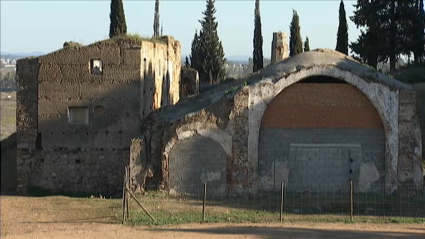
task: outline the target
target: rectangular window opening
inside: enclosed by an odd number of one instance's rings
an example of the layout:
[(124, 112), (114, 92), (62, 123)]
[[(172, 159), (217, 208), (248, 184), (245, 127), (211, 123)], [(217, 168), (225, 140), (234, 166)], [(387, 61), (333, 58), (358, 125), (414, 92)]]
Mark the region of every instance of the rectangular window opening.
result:
[(89, 108), (87, 107), (68, 107), (68, 122), (69, 124), (80, 125), (88, 125), (89, 123)]
[(101, 60), (96, 59), (92, 59), (91, 61), (90, 59), (90, 70), (91, 74), (96, 75), (102, 75), (103, 71), (103, 65)]

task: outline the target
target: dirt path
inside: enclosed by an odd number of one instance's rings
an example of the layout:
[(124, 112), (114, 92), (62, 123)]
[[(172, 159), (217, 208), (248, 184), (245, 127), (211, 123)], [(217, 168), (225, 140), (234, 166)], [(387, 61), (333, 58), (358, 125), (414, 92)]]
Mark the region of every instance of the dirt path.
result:
[(315, 224), (311, 223), (295, 224), (270, 224), (266, 225), (252, 224), (235, 224), (231, 225), (225, 224), (196, 224), (162, 227), (134, 227), (119, 225), (115, 225), (92, 223), (37, 223), (33, 224), (21, 224), (21, 229), (2, 238), (50, 238), (82, 238), (176, 238), (183, 238), (187, 239), (204, 238), (425, 238), (425, 230), (424, 225), (412, 225), (408, 224), (398, 225), (385, 224), (377, 225), (356, 224), (352, 225), (346, 224)]
[(353, 224), (337, 223), (295, 223), (249, 224), (192, 224), (173, 226), (150, 227), (142, 226), (127, 226), (113, 223), (119, 215), (119, 200), (83, 199), (78, 199), (63, 197), (46, 197), (40, 198), (18, 197), (9, 197), (1, 196), (1, 238), (38, 238), (42, 239), (63, 238), (159, 238), (182, 238), (186, 239), (197, 238), (425, 238), (425, 224), (365, 224), (357, 223)]

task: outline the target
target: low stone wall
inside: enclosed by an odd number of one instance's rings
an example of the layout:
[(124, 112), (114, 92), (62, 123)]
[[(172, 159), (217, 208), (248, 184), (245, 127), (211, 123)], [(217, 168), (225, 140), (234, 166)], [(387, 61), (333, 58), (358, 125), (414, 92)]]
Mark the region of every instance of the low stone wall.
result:
[(29, 190), (40, 190), (48, 191), (52, 193), (90, 195), (119, 196), (122, 192), (124, 168), (128, 163), (129, 150), (118, 150), (114, 151), (110, 150), (99, 151), (93, 150), (84, 151), (72, 150), (49, 150), (39, 151), (29, 154), (18, 150), (18, 163), (26, 165), (25, 169), (28, 176), (27, 180)]

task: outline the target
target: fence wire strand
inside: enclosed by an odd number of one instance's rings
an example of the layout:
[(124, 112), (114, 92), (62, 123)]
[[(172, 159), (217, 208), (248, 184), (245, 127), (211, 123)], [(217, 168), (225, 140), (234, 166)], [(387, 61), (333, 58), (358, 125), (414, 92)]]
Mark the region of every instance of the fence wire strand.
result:
[[(351, 205), (354, 218), (358, 216), (393, 217), (402, 217), (425, 218), (425, 191), (421, 189), (416, 189), (414, 185), (400, 184), (397, 191), (390, 193), (385, 192), (385, 185), (371, 185), (368, 191), (360, 191), (358, 187), (354, 185), (352, 198), (353, 204), (351, 202), (350, 190), (340, 184), (328, 185), (320, 190), (313, 190), (311, 186), (297, 185), (284, 185), (283, 193), (278, 185), (274, 190), (259, 190), (253, 192), (230, 190), (217, 183), (207, 184), (206, 203), (206, 221), (215, 219), (234, 221), (242, 220), (249, 221), (278, 221), (282, 205), (283, 219), (288, 218), (309, 215), (324, 215), (328, 217), (338, 216), (349, 220), (351, 213)], [(166, 193), (142, 196), (142, 200), (151, 212), (162, 217), (173, 217), (177, 218), (190, 214), (201, 218), (204, 195), (203, 182), (198, 184), (184, 185), (180, 188), (174, 188), (171, 193)]]

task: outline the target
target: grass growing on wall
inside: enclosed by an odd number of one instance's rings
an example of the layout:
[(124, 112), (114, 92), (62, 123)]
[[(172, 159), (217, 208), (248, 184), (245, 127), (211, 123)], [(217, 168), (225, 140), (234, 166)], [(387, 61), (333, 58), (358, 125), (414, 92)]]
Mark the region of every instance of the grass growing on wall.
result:
[(97, 44), (120, 43), (124, 43), (141, 44), (142, 42), (146, 42), (146, 41), (154, 43), (165, 44), (165, 42), (162, 37), (148, 37), (142, 36), (139, 34), (133, 34), (129, 33), (129, 34), (119, 36), (109, 39), (102, 40), (95, 43), (93, 44)]

